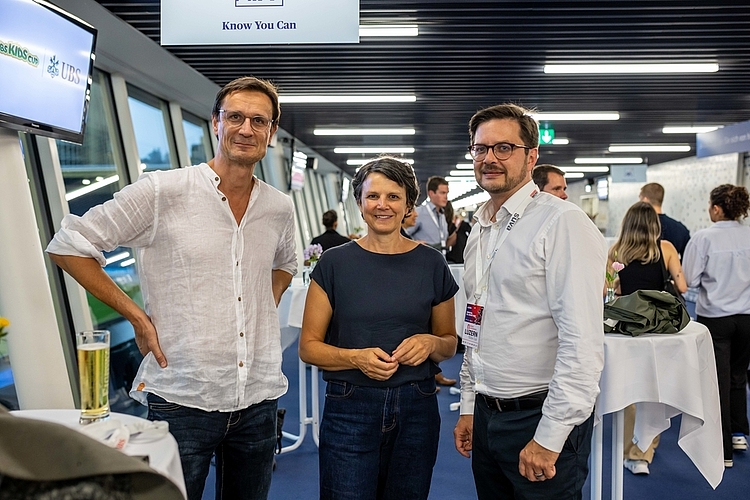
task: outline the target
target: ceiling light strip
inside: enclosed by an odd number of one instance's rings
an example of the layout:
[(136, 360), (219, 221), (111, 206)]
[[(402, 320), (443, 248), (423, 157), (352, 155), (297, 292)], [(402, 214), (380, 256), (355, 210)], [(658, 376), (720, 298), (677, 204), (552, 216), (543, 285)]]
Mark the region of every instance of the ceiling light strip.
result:
[(659, 152), (688, 152), (691, 150), (691, 146), (687, 144), (644, 144), (620, 145), (614, 144), (609, 147), (609, 152), (616, 153), (636, 153)]
[(335, 103), (384, 103), (407, 102), (416, 102), (416, 95), (279, 95), (279, 102), (285, 104), (295, 104), (312, 103), (316, 104)]
[(343, 136), (388, 135), (415, 135), (415, 128), (365, 128), (361, 129), (351, 128), (342, 128), (338, 129), (332, 128), (317, 128), (312, 132), (317, 136)]
[(414, 147), (388, 146), (382, 146), (378, 147), (340, 147), (334, 148), (334, 153), (341, 154), (380, 154), (384, 153), (403, 154), (410, 154), (415, 152)]
[(722, 127), (717, 125), (705, 125), (703, 126), (666, 126), (662, 129), (662, 133), (667, 134), (694, 134), (710, 132)]
[(675, 64), (668, 64), (652, 63), (650, 64), (549, 64), (544, 66), (544, 73), (549, 74), (652, 74), (675, 73), (713, 73), (719, 71), (719, 65), (715, 63)]
[[(375, 160), (375, 158), (370, 158), (366, 159), (350, 159), (346, 161), (346, 164), (352, 166), (360, 166)], [(413, 164), (415, 159), (406, 158), (398, 158), (398, 160), (404, 163)]]
[(418, 25), (359, 25), (359, 37), (415, 37), (419, 35)]
[(544, 112), (531, 114), (533, 118), (538, 121), (608, 121), (619, 120), (620, 116), (618, 112)]
[(643, 159), (639, 157), (582, 157), (580, 158), (575, 158), (574, 163), (577, 164), (609, 164), (607, 165), (616, 164), (639, 164), (643, 163)]

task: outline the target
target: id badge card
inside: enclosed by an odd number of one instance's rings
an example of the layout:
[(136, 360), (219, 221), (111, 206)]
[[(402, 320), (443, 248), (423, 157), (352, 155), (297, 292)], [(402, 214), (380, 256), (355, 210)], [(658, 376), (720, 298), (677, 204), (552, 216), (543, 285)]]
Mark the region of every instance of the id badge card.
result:
[(484, 307), (477, 304), (467, 303), (466, 308), (462, 341), (463, 345), (473, 348), (478, 348), (479, 344), (479, 337), (481, 329), (482, 316)]

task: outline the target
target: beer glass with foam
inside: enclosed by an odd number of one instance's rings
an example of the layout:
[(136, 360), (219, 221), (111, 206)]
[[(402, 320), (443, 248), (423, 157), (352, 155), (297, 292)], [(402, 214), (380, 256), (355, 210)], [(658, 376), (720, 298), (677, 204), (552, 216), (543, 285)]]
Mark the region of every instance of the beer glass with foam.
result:
[(110, 414), (108, 397), (109, 383), (110, 332), (105, 330), (95, 330), (76, 333), (78, 367), (80, 383), (81, 403), (81, 410), (80, 423), (84, 424), (108, 418)]

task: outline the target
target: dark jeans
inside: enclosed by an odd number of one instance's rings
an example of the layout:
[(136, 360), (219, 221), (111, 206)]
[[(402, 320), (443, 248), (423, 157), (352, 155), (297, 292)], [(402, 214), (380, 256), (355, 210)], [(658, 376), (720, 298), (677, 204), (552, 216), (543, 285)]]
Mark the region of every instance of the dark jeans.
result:
[(532, 482), (521, 476), (518, 469), (520, 452), (533, 438), (542, 414), (540, 409), (501, 412), (489, 408), (480, 395), (477, 395), (474, 412), (473, 433), (472, 468), (479, 500), (520, 500), (533, 499), (546, 500), (551, 499), (558, 500), (581, 499), (583, 486), (588, 474), (588, 458), (590, 451), (593, 423), (593, 416), (572, 430), (555, 465), (556, 473), (554, 478), (539, 482)]
[(733, 452), (732, 441), (732, 433), (750, 434), (748, 426), (746, 390), (748, 365), (750, 361), (750, 315), (731, 315), (733, 316), (711, 318), (698, 316), (697, 321), (705, 325), (710, 331), (714, 347), (721, 411), (724, 458), (731, 460)]
[(326, 399), (320, 431), (319, 465), (320, 469), (320, 500), (390, 500), (401, 499), (418, 500), (428, 498), (433, 468), (437, 457), (440, 423), (440, 418), (437, 404), (435, 380), (431, 378), (418, 382), (407, 383), (395, 388), (377, 388), (356, 386), (346, 382), (329, 381), (326, 390)]
[(266, 500), (270, 488), (276, 433), (277, 400), (267, 400), (239, 411), (229, 412), (208, 412), (171, 403), (156, 395), (148, 394), (148, 419), (168, 421), (171, 433), (177, 441), (189, 500), (201, 500), (212, 455), (216, 454), (216, 499), (229, 499)]

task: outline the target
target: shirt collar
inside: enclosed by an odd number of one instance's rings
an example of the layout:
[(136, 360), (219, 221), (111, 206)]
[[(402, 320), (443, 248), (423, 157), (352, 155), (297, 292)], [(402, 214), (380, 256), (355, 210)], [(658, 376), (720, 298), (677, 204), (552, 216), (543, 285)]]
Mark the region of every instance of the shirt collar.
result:
[(428, 198), (426, 201), (427, 206), (434, 212), (436, 211), (441, 214), (443, 213), (443, 209), (440, 208), (433, 204)]
[(492, 212), (494, 206), (490, 199), (475, 213), (474, 218), (483, 226), (489, 226), (495, 224), (501, 218), (497, 216), (495, 222), (491, 221), (492, 216), (504, 209), (509, 214), (514, 213), (518, 206), (529, 196), (534, 197), (539, 192), (538, 188), (534, 182), (530, 180), (511, 196), (507, 199), (496, 213)]

